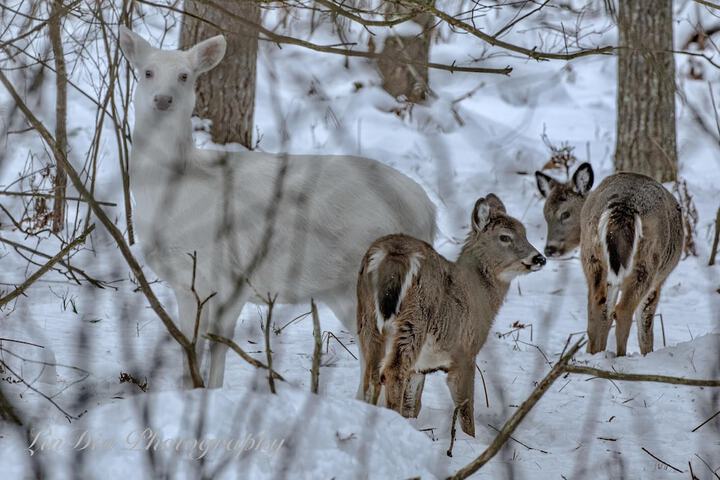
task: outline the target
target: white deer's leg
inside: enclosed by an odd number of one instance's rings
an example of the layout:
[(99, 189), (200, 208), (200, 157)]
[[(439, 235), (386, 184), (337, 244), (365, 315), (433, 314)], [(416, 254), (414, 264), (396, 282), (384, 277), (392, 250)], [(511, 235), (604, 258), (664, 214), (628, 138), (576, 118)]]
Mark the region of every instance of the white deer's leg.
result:
[[(345, 293), (338, 294), (323, 300), (333, 312), (336, 317), (353, 336), (357, 340), (357, 297), (354, 288), (349, 287), (341, 290)], [(357, 390), (355, 399), (364, 400), (363, 380), (365, 377), (365, 364), (362, 353), (362, 349), (358, 347), (358, 358), (360, 366), (359, 384)]]
[[(208, 327), (208, 332), (228, 338), (232, 339), (234, 335), (236, 323), (244, 305), (248, 297), (248, 293), (243, 293), (238, 298), (219, 301), (213, 305), (213, 312), (212, 319)], [(208, 388), (219, 388), (223, 386), (225, 369), (225, 363), (228, 347), (222, 343), (216, 342), (210, 342), (210, 363), (208, 383)], [(211, 302), (215, 302), (214, 298)]]

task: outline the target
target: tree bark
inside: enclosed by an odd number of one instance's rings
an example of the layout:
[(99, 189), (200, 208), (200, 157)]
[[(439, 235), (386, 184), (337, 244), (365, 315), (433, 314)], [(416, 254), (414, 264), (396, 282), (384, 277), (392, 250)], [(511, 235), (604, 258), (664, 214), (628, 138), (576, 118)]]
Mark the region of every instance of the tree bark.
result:
[[(409, 102), (416, 103), (425, 100), (429, 93), (429, 69), (427, 65), (429, 61), (429, 54), (432, 35), (433, 17), (426, 13), (420, 13), (410, 21), (419, 24), (423, 30), (419, 35), (392, 35), (386, 38), (377, 66), (383, 81), (382, 88), (394, 97), (404, 96)], [(387, 7), (388, 13), (407, 14), (407, 9), (391, 2)], [(400, 60), (418, 62), (414, 64), (397, 61)]]
[(203, 40), (222, 33), (227, 39), (227, 49), (223, 61), (213, 69), (199, 77), (196, 90), (197, 94), (195, 115), (212, 120), (211, 136), (215, 143), (239, 143), (248, 148), (253, 148), (252, 140), (254, 125), (254, 113), (258, 35), (257, 30), (240, 24), (212, 5), (217, 5), (256, 24), (260, 24), (260, 9), (256, 1), (248, 0), (214, 0), (210, 2), (191, 0), (185, 0), (185, 12), (205, 19), (225, 31), (220, 31), (207, 23), (187, 15), (183, 18), (181, 45), (184, 50)]
[(615, 160), (616, 170), (634, 171), (652, 177), (661, 182), (671, 181), (677, 179), (677, 160), (675, 106), (675, 66), (673, 54), (673, 29), (672, 0), (621, 0), (619, 4), (618, 21), (620, 50), (618, 56), (617, 133)]
[[(63, 7), (62, 0), (53, 0), (50, 9), (51, 20), (48, 25), (50, 39), (54, 58), (56, 93), (56, 107), (55, 138), (59, 148), (67, 155), (67, 76), (62, 39), (62, 28), (63, 16), (61, 12)], [(56, 164), (56, 172), (53, 180), (54, 186), (54, 195), (52, 219), (52, 231), (56, 233), (62, 231), (65, 218), (65, 199), (67, 180), (66, 172), (61, 164)]]

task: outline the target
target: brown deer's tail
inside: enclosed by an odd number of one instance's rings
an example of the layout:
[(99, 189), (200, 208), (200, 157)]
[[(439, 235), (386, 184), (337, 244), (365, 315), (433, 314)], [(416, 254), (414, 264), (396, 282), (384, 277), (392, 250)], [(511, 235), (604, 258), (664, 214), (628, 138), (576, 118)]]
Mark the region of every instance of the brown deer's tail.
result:
[(384, 331), (385, 322), (397, 315), (408, 289), (419, 270), (422, 256), (419, 252), (408, 253), (390, 252), (380, 248), (371, 255), (368, 266), (368, 273), (374, 276), (374, 291), (377, 326), (380, 332)]
[(632, 207), (619, 203), (609, 205), (607, 210), (601, 215), (599, 233), (605, 248), (608, 262), (612, 273), (619, 279), (632, 269), (633, 260), (639, 239), (642, 234), (642, 225), (639, 215)]

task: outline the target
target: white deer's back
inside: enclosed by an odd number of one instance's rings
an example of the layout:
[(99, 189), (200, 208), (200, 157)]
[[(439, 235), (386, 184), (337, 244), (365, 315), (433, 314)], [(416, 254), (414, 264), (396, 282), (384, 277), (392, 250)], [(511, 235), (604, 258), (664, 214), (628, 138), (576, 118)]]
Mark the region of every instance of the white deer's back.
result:
[(309, 296), (352, 284), (365, 250), (374, 239), (385, 234), (403, 232), (431, 242), (434, 231), (434, 207), (420, 186), (405, 175), (376, 161), (359, 157), (339, 156), (283, 156), (252, 152), (228, 153), (194, 150), (186, 161), (180, 161), (175, 169), (152, 164), (152, 159), (138, 159), (142, 167), (133, 179), (133, 193), (137, 201), (136, 222), (147, 258), (155, 270), (166, 270), (171, 266), (178, 279), (170, 283), (188, 282), (190, 265), (187, 253), (198, 251), (198, 272), (212, 283), (236, 279), (261, 255), (264, 260), (251, 276), (251, 282), (258, 291), (280, 293), (280, 301), (293, 303)]

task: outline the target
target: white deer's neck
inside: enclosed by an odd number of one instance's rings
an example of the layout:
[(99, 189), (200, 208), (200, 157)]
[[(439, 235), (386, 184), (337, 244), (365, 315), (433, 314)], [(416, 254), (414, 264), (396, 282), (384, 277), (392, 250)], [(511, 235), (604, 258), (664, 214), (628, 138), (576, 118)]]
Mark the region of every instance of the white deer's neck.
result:
[(132, 176), (150, 178), (158, 180), (165, 177), (173, 172), (184, 169), (187, 162), (192, 156), (195, 150), (192, 137), (192, 125), (189, 117), (178, 115), (155, 115), (153, 111), (150, 115), (138, 116), (133, 130), (132, 171)]

